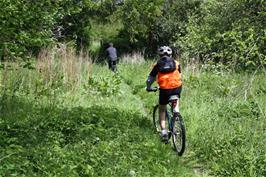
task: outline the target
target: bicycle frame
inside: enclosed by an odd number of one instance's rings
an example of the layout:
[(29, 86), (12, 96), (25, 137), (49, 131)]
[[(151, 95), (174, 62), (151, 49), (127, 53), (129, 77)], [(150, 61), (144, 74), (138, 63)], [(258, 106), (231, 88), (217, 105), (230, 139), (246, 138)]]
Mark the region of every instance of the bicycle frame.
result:
[[(166, 111), (165, 115), (166, 113), (166, 119), (167, 117), (169, 132), (170, 130), (172, 136), (173, 131), (173, 125), (174, 127), (172, 119), (174, 119), (176, 117), (174, 111), (174, 109), (177, 103), (177, 100), (171, 100), (168, 104), (171, 108), (171, 112), (172, 116), (168, 114), (170, 113), (168, 111), (166, 107)], [(167, 138), (170, 139), (170, 138), (171, 137)]]
[[(177, 105), (179, 98), (177, 95), (171, 95), (169, 99), (168, 103), (166, 106), (165, 119), (167, 119), (168, 126), (168, 138), (166, 142), (165, 141), (166, 145), (172, 137), (174, 150), (177, 152), (177, 155), (182, 156), (185, 150), (186, 136), (186, 132), (183, 119), (180, 113), (179, 112)], [(156, 115), (158, 114), (159, 104), (158, 104), (154, 107), (153, 112), (153, 123), (155, 127), (157, 133), (161, 133), (161, 124), (160, 115)], [(149, 88), (151, 89), (146, 89), (147, 91), (152, 92), (156, 92), (158, 88)], [(169, 109), (170, 106), (170, 111)]]

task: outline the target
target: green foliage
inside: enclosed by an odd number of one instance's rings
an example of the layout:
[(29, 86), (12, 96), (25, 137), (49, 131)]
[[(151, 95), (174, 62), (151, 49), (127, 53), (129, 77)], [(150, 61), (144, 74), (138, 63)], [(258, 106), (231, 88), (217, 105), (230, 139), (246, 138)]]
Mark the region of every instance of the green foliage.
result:
[[(174, 47), (175, 42), (178, 37), (186, 35), (186, 28), (188, 21), (190, 15), (197, 14), (201, 14), (201, 9), (199, 8), (202, 2), (203, 1), (160, 1), (162, 0), (154, 1), (148, 1), (125, 1), (125, 3), (117, 12), (120, 16), (121, 22), (123, 23), (124, 27), (119, 36), (121, 36), (126, 39), (127, 39), (133, 49), (144, 50), (148, 54), (152, 56), (159, 45), (171, 45)], [(128, 10), (132, 8), (134, 10)]]
[(263, 19), (265, 16), (265, 1), (250, 1), (242, 0), (240, 1), (231, 0), (222, 2), (214, 1), (205, 2), (200, 6), (202, 15), (191, 15), (187, 28), (188, 33), (175, 43), (180, 46), (184, 52), (189, 53), (190, 57), (198, 58), (203, 61), (211, 60), (215, 62), (221, 62), (235, 69), (241, 68), (242, 69), (252, 69), (265, 64), (265, 23)]
[(22, 0), (2, 0), (0, 7), (2, 12), (0, 16), (0, 20), (2, 21), (0, 31), (1, 35), (0, 40), (1, 41), (0, 48), (0, 55), (3, 57), (8, 59), (17, 56), (22, 56), (29, 50), (34, 53), (38, 51), (42, 47), (46, 46), (48, 44), (52, 41), (51, 35), (53, 34), (51, 30), (56, 21), (55, 16), (59, 8), (59, 4), (49, 0), (45, 1), (38, 1), (30, 2)]
[(156, 36), (155, 42), (156, 40), (157, 45), (173, 44), (177, 38), (186, 34), (186, 24), (188, 23), (189, 17), (190, 16), (194, 14), (200, 14), (200, 6), (202, 2), (203, 1), (190, 1), (183, 0), (179, 1), (166, 1), (164, 4), (162, 16), (156, 20), (156, 25), (153, 36)]
[[(84, 75), (87, 80), (80, 85), (76, 85), (75, 92), (70, 91), (74, 88), (68, 87), (74, 80), (68, 80), (63, 85), (61, 77), (55, 77), (52, 85), (46, 85), (39, 71), (26, 68), (13, 68), (9, 70), (1, 70), (1, 72), (9, 72), (5, 74), (1, 73), (0, 106), (0, 160), (1, 164), (0, 175), (5, 176), (124, 176), (132, 175), (141, 176), (196, 176), (187, 167), (181, 166), (182, 160), (177, 160), (172, 151), (160, 142), (157, 136), (153, 134), (150, 118), (146, 116), (141, 100), (131, 93), (131, 88), (124, 84), (120, 75), (115, 75), (106, 68), (99, 66), (93, 66), (93, 75), (88, 78)], [(53, 73), (53, 77), (61, 75), (61, 71), (58, 66), (58, 73)], [(9, 79), (5, 79), (8, 73)]]
[[(263, 76), (266, 73), (255, 75), (240, 73), (242, 74), (234, 74), (226, 72), (212, 73), (209, 72), (204, 74), (200, 74), (200, 77), (191, 76), (185, 78), (184, 82), (186, 85), (181, 105), (184, 112), (184, 116), (187, 124), (188, 134), (191, 138), (190, 142), (194, 149), (196, 157), (204, 161), (210, 167), (213, 174), (219, 176), (264, 176), (265, 172), (262, 166), (265, 166), (265, 148), (263, 148), (263, 142), (265, 138), (265, 102), (261, 100), (265, 99), (265, 94), (258, 97), (256, 93), (261, 93), (261, 87), (265, 87)], [(253, 81), (255, 78), (260, 82)]]
[(119, 54), (120, 56), (124, 49), (127, 44), (126, 44), (120, 40), (122, 39), (117, 37), (119, 34), (121, 29), (123, 29), (123, 25), (116, 18), (112, 17), (106, 19), (106, 23), (101, 22), (103, 21), (93, 20), (91, 23), (91, 28), (89, 34), (89, 35), (91, 39), (88, 49), (91, 55), (93, 56), (94, 60), (101, 61), (105, 60), (107, 56), (106, 55), (106, 49), (108, 46), (108, 42), (112, 42), (117, 49), (118, 51), (118, 56)]
[[(190, 72), (186, 67), (183, 67), (183, 78), (184, 84), (181, 96), (181, 112), (184, 118), (186, 124), (188, 141), (186, 155), (193, 157), (188, 160), (206, 163), (204, 167), (210, 169), (209, 174), (216, 176), (265, 176), (265, 150), (264, 146), (266, 105), (265, 101), (266, 97), (265, 92), (265, 71), (259, 74), (233, 73), (227, 70), (227, 66), (221, 63), (217, 66), (210, 63), (202, 72), (196, 73)], [(142, 67), (135, 65), (122, 65), (121, 71), (125, 81), (133, 88), (135, 94), (141, 97), (151, 114), (152, 106), (157, 102), (158, 96), (144, 91), (146, 77), (153, 64), (149, 63)], [(133, 74), (139, 73), (138, 78)]]
[(0, 19), (2, 21), (0, 30), (1, 34), (0, 41), (1, 41), (0, 48), (0, 55), (2, 59), (13, 59), (19, 57), (25, 57), (25, 55), (33, 54), (37, 54), (41, 48), (44, 48), (57, 39), (72, 40), (76, 40), (79, 48), (83, 44), (89, 43), (88, 42), (87, 30), (89, 30), (89, 13), (86, 12), (92, 7), (92, 2), (88, 1), (75, 1), (71, 0), (63, 1), (62, 0), (58, 1), (48, 0), (31, 2), (23, 0), (2, 0), (0, 7), (2, 11)]
[(142, 51), (146, 56), (153, 57), (158, 45), (169, 45), (173, 48), (175, 52), (180, 51), (186, 59), (195, 58), (204, 62), (212, 61), (216, 63), (222, 63), (226, 65), (230, 65), (232, 69), (253, 69), (261, 66), (265, 66), (265, 30), (266, 6), (265, 1), (257, 0), (236, 0), (220, 1), (214, 0), (208, 1), (192, 0), (194, 1), (181, 0), (177, 1), (149, 0), (134, 0), (121, 1), (105, 0), (99, 1), (81, 0), (77, 1), (73, 0), (59, 1), (46, 0), (41, 2), (37, 1), (30, 3), (25, 0), (3, 0), (0, 6), (3, 12), (0, 16), (1, 23), (0, 52), (1, 59), (29, 58), (33, 55), (35, 55), (43, 48), (56, 41), (65, 42), (74, 41), (78, 50), (89, 50), (95, 58), (103, 59), (105, 43), (112, 41), (117, 47), (121, 53), (136, 51)]
[(122, 22), (124, 26), (124, 31), (120, 34), (124, 36), (123, 37), (127, 38), (129, 43), (136, 47), (142, 48), (147, 47), (149, 47), (149, 45), (152, 45), (152, 41), (148, 42), (152, 35), (154, 30), (154, 25), (157, 20), (157, 18), (161, 16), (162, 12), (161, 8), (163, 4), (164, 1), (160, 0), (150, 1), (152, 0), (128, 0), (130, 1), (125, 1), (124, 5), (120, 7), (118, 13)]
[(77, 49), (80, 50), (87, 47), (88, 46), (90, 41), (90, 37), (89, 35), (91, 26), (90, 25), (90, 17), (93, 13), (93, 10), (98, 7), (93, 3), (93, 2), (85, 0), (78, 1), (72, 0), (68, 0), (66, 1), (62, 1), (60, 6), (63, 8), (58, 11), (57, 17), (58, 16), (60, 17), (57, 21), (56, 27), (59, 32), (63, 34), (57, 38), (61, 41), (69, 41), (74, 40), (77, 45)]
[(86, 94), (99, 94), (103, 96), (109, 96), (113, 95), (114, 96), (118, 94), (120, 90), (120, 85), (122, 81), (121, 80), (118, 75), (114, 75), (111, 77), (90, 77), (88, 81), (87, 85), (84, 86), (85, 91), (86, 89)]
[[(153, 131), (151, 120), (152, 106), (157, 103), (158, 96), (145, 91), (145, 81), (152, 66), (150, 62), (131, 65), (119, 63), (117, 75), (113, 73), (105, 66), (93, 65), (92, 73), (86, 72), (89, 67), (86, 63), (82, 62), (66, 53), (44, 56), (42, 65), (28, 60), (21, 63), (0, 63), (0, 176), (161, 176), (196, 176), (205, 174), (193, 174), (192, 169), (195, 163), (203, 164), (204, 169), (209, 169), (212, 176), (265, 176), (265, 142), (266, 90), (265, 71), (261, 70), (253, 73), (236, 73), (229, 71), (230, 67), (252, 68), (265, 64), (265, 1), (242, 0), (214, 1), (166, 1), (173, 4), (168, 12), (163, 9), (164, 1), (125, 1), (125, 6), (121, 5), (122, 21), (125, 28), (122, 34), (130, 37), (132, 44), (146, 47), (150, 37), (158, 32), (153, 24), (157, 24), (164, 29), (158, 39), (176, 34), (169, 43), (175, 43), (188, 56), (202, 59), (206, 63), (199, 69), (189, 65), (183, 68), (183, 89), (180, 107), (186, 124), (188, 145), (183, 158), (176, 157), (170, 148), (161, 143)], [(113, 13), (113, 1), (103, 1), (106, 5), (101, 12), (101, 2), (83, 1), (56, 1), (34, 2), (32, 6), (26, 1), (8, 1), (0, 4), (5, 13), (1, 13), (0, 18), (8, 28), (0, 28), (5, 35), (1, 36), (1, 51), (4, 56), (22, 56), (28, 50), (34, 51), (48, 44), (53, 27), (59, 24), (72, 29), (66, 33), (68, 40), (78, 39), (82, 44), (91, 35), (98, 36), (90, 30), (88, 16), (94, 16), (98, 13), (108, 15)], [(181, 19), (177, 24), (172, 21), (171, 15), (176, 15), (174, 19)], [(157, 19), (165, 19), (168, 24), (158, 23)], [(16, 30), (25, 28), (24, 34)], [(20, 16), (25, 18), (25, 24), (20, 20)], [(36, 31), (38, 22), (41, 31)], [(111, 32), (107, 35), (112, 36), (118, 34)], [(38, 33), (47, 30), (43, 36)], [(128, 41), (124, 35), (121, 41)], [(107, 21), (112, 19), (98, 17)], [(26, 28), (29, 23), (33, 29)], [(34, 17), (41, 18), (40, 23)], [(59, 58), (66, 56), (65, 61)], [(52, 3), (58, 4), (52, 7)]]
[[(222, 44), (223, 45), (228, 47), (217, 53), (212, 55), (215, 57), (224, 59), (224, 63), (238, 67), (243, 68), (254, 67), (262, 65), (266, 64), (265, 63), (265, 58), (264, 53), (260, 52), (261, 48), (257, 42), (263, 40), (261, 36), (258, 36), (254, 35), (255, 33), (254, 29), (251, 28), (244, 32), (239, 31), (241, 30), (233, 30), (229, 32), (224, 33), (220, 40)], [(221, 46), (216, 46), (219, 47)]]

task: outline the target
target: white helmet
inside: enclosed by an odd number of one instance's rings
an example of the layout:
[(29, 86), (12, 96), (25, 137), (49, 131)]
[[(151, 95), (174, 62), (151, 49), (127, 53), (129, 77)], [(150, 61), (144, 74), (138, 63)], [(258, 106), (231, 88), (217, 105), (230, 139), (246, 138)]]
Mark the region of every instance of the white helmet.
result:
[(160, 56), (166, 55), (171, 56), (172, 54), (172, 49), (170, 47), (166, 46), (161, 46), (160, 48), (159, 46), (158, 52)]

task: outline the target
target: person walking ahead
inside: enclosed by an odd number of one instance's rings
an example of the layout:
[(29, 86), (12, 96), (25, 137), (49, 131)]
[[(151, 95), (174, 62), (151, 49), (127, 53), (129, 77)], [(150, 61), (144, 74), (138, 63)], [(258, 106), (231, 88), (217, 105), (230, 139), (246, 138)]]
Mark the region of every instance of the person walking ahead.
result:
[[(160, 125), (162, 130), (161, 134), (162, 138), (162, 140), (166, 140), (168, 135), (168, 133), (166, 127), (166, 122), (165, 118), (166, 106), (171, 95), (178, 95), (179, 98), (181, 93), (182, 88), (181, 71), (181, 67), (179, 63), (172, 58), (172, 49), (167, 46), (163, 46), (158, 49), (158, 52), (160, 56), (160, 58), (154, 66), (147, 79), (146, 84), (147, 85), (146, 89), (150, 91), (151, 87), (157, 76), (157, 82), (160, 88), (159, 97), (159, 107)], [(179, 99), (177, 101), (177, 105), (175, 109), (176, 112), (179, 113)]]
[(108, 57), (108, 65), (109, 69), (113, 70), (111, 71), (116, 71), (117, 57), (117, 51), (115, 47), (114, 48), (113, 43), (109, 43), (109, 46), (106, 50)]

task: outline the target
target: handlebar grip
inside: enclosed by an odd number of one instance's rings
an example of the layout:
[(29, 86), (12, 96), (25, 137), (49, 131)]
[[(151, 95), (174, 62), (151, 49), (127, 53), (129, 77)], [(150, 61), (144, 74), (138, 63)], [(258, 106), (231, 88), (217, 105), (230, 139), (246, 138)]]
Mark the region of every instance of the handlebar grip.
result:
[(149, 92), (155, 92), (159, 89), (156, 87), (152, 87), (154, 88), (147, 88), (146, 90)]

